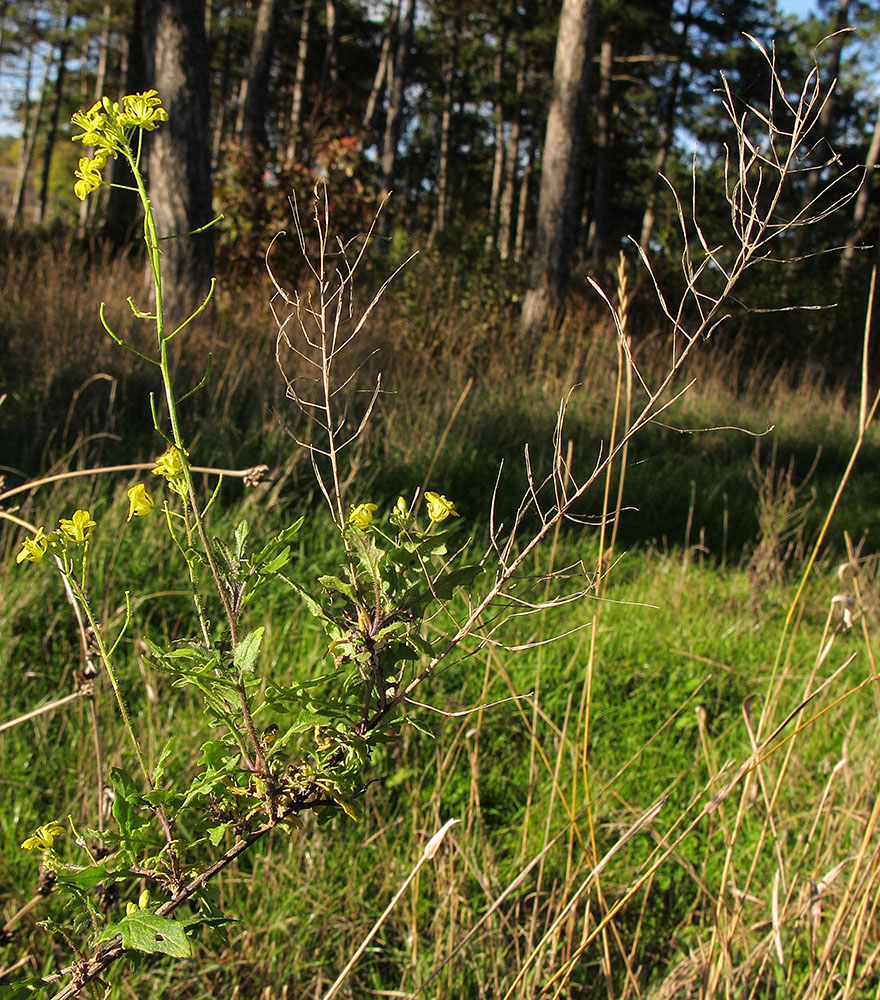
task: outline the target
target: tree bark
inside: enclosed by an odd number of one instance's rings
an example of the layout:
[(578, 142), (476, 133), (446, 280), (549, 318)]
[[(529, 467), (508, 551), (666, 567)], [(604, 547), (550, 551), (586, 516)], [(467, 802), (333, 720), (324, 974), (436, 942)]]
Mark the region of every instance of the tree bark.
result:
[(570, 271), (571, 256), (579, 213), (582, 144), (587, 106), (591, 43), (593, 34), (594, 0), (563, 0), (557, 39), (553, 79), (553, 93), (548, 118), (542, 157), (542, 171), (534, 252), (528, 289), (525, 296), (519, 326), (520, 337), (534, 341), (561, 304)]
[[(148, 163), (151, 200), (160, 237), (186, 233), (212, 220), (212, 197), (207, 126), (208, 116), (207, 58), (204, 0), (177, 3), (172, 0), (143, 0), (143, 24), (144, 60), (147, 80), (159, 93), (170, 119), (149, 136)], [(213, 268), (214, 242), (211, 230), (195, 235), (163, 241), (164, 302), (173, 312), (188, 311), (206, 293)]]

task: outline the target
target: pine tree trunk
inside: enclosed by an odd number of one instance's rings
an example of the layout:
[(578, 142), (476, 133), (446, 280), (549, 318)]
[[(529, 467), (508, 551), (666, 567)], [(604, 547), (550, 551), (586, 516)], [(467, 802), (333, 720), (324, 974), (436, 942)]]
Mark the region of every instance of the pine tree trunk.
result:
[(666, 100), (660, 143), (655, 159), (651, 184), (642, 220), (639, 241), (641, 247), (646, 248), (651, 237), (656, 218), (656, 207), (660, 192), (661, 178), (671, 147), (674, 134), (679, 98), (682, 88), (684, 59), (687, 49), (689, 33), (693, 19), (692, 10), (692, 0), (688, 0), (682, 19), (682, 27), (679, 36), (678, 55)]
[(62, 100), (67, 54), (70, 43), (69, 31), (73, 15), (68, 14), (65, 21), (58, 50), (56, 77), (54, 87), (52, 108), (48, 125), (43, 156), (39, 200), (39, 209), (38, 222), (43, 225), (47, 213), (49, 180)]
[(527, 234), (529, 230), (527, 223), (528, 215), (530, 181), (534, 165), (534, 146), (529, 143), (527, 156), (520, 181), (518, 204), (516, 232), (514, 247), (514, 259), (518, 264), (522, 261), (525, 255), (530, 249), (526, 243)]
[(374, 117), (383, 86), (391, 76), (391, 61), (392, 43), (399, 14), (399, 7), (392, 1), (389, 6), (388, 27), (384, 37), (378, 65), (363, 117), (363, 123), (365, 127), (369, 128)]
[(513, 253), (513, 231), (514, 215), (513, 211), (518, 163), (522, 110), (522, 104), (527, 72), (526, 46), (521, 46), (518, 61), (516, 82), (514, 114), (506, 144), (504, 180), (499, 207), (498, 248), (500, 260), (507, 261)]
[(553, 97), (550, 107), (542, 156), (542, 170), (535, 245), (528, 289), (524, 298), (519, 327), (520, 336), (533, 342), (560, 307), (569, 274), (576, 227), (580, 212), (581, 178), (581, 158), (587, 101), (595, 0), (563, 0), (557, 39), (553, 78)]
[(588, 244), (594, 273), (598, 273), (606, 258), (609, 233), (611, 192), (611, 158), (613, 109), (612, 76), (614, 53), (613, 38), (609, 36), (603, 40), (600, 50), (600, 79), (597, 100), (597, 123), (596, 164), (591, 227)]
[(305, 85), (306, 66), (307, 62), (312, 0), (305, 0), (302, 10), (292, 93), (288, 140), (286, 154), (286, 159), (289, 164), (293, 164), (296, 160), (298, 144), (301, 136)]
[[(208, 117), (207, 56), (205, 33), (205, 0), (191, 0), (183, 5), (170, 0), (143, 0), (143, 29), (142, 33), (147, 80), (158, 91), (170, 119), (149, 136), (148, 163), (151, 200), (160, 237), (186, 233), (208, 223), (212, 217), (212, 198), (207, 127)], [(164, 302), (179, 317), (206, 294), (213, 267), (214, 241), (211, 230), (196, 235), (163, 241)]]
[(493, 65), (494, 101), (494, 153), (486, 241), (487, 249), (493, 249), (496, 244), (498, 208), (504, 169), (505, 150), (504, 131), (504, 112), (502, 98), (502, 87), (505, 49), (507, 40), (506, 25), (500, 35)]
[(260, 0), (250, 53), (240, 87), (238, 114), (236, 124), (236, 135), (246, 158), (255, 161), (268, 145), (266, 122), (268, 87), (278, 8), (278, 0)]
[[(117, 250), (133, 246), (136, 240), (142, 239), (142, 210), (137, 193), (118, 186), (109, 186), (106, 191), (102, 231), (102, 236)], [(122, 76), (124, 80), (124, 92), (130, 94), (147, 90), (152, 84), (147, 80), (143, 39), (144, 21), (143, 0), (133, 0), (132, 14), (122, 54)], [(130, 185), (131, 180), (127, 165), (119, 160), (111, 158), (104, 170), (105, 179), (116, 185)]]
[(17, 177), (9, 212), (9, 225), (14, 225), (20, 220), (25, 202), (25, 194), (37, 135), (48, 89), (49, 62), (45, 66), (37, 104), (32, 113), (28, 96), (33, 68), (33, 52), (31, 48), (28, 55), (25, 78), (25, 93), (23, 107), (23, 130)]
[[(811, 132), (807, 142), (811, 148), (811, 159), (815, 166), (806, 175), (803, 200), (804, 207), (808, 206), (818, 195), (821, 176), (821, 166), (835, 155), (828, 138), (837, 109), (837, 88), (830, 91), (821, 109), (815, 128)], [(828, 41), (830, 48), (830, 55), (828, 69), (823, 71), (822, 76), (827, 82), (836, 81), (840, 74), (843, 47), (847, 38), (846, 31), (850, 0), (839, 0), (832, 34)]]
[(455, 78), (459, 27), (456, 20), (448, 49), (443, 55), (442, 67), (443, 81), (443, 96), (438, 161), (436, 210), (428, 241), (429, 246), (433, 245), (437, 236), (445, 230), (448, 216), (448, 190), (449, 154)]
[(222, 42), (219, 46), (220, 50), (220, 75), (217, 89), (219, 93), (219, 105), (214, 114), (214, 127), (211, 148), (211, 162), (212, 172), (216, 172), (220, 167), (222, 150), (230, 130), (229, 122), (230, 114), (228, 109), (231, 103), (233, 85), (231, 81), (232, 39), (231, 19), (227, 19), (223, 29)]
[[(405, 0), (407, 7), (401, 6), (399, 17), (399, 30), (395, 55), (393, 63), (393, 75), (390, 87), (381, 161), (382, 187), (385, 194), (390, 193), (394, 181), (396, 160), (403, 119), (404, 93), (409, 55), (412, 39), (416, 4), (414, 0)], [(381, 237), (387, 236), (390, 225), (390, 213), (386, 210), (381, 214), (377, 227), (377, 235)]]
[[(94, 93), (94, 101), (100, 100), (105, 92), (111, 29), (112, 7), (110, 0), (105, 0), (102, 13), (103, 25), (101, 35), (98, 63), (96, 73)], [(96, 209), (98, 202), (96, 197), (85, 198), (80, 204), (78, 224), (78, 234), (81, 239), (85, 233), (89, 219)]]
[(339, 20), (339, 0), (326, 0), (327, 42), (319, 85), (319, 92), (326, 97), (332, 97), (338, 85), (338, 42)]
[(842, 255), (842, 272), (846, 273), (850, 267), (855, 255), (856, 244), (862, 237), (871, 197), (874, 173), (880, 152), (880, 104), (878, 104), (874, 130), (865, 161), (865, 169), (855, 202), (854, 206), (851, 230)]

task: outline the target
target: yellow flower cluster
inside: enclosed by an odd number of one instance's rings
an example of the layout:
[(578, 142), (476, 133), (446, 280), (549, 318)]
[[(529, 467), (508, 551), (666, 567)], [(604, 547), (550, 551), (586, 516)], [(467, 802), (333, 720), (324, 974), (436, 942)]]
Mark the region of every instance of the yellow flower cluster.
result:
[(47, 535), (42, 526), (38, 528), (32, 538), (24, 540), (16, 558), (18, 564), (27, 561), (35, 563), (41, 561), (50, 546), (57, 546), (56, 551), (64, 548), (70, 543), (80, 545), (88, 541), (96, 524), (87, 510), (77, 509), (71, 517), (60, 519), (59, 528)]
[(183, 456), (180, 450), (176, 446), (172, 446), (156, 460), (155, 466), (151, 475), (160, 476), (171, 482), (180, 479), (184, 473), (184, 465)]
[(373, 512), (378, 509), (377, 505), (372, 503), (362, 503), (352, 506), (349, 521), (361, 530), (365, 530), (371, 524), (373, 517)]
[(25, 850), (51, 850), (55, 838), (64, 834), (64, 829), (57, 821), (53, 821), (38, 828), (33, 836), (26, 838), (21, 844), (21, 848)]
[(155, 90), (124, 96), (120, 102), (114, 102), (105, 96), (86, 111), (76, 111), (70, 121), (82, 130), (81, 134), (72, 136), (72, 140), (82, 142), (85, 146), (96, 147), (95, 156), (81, 158), (75, 174), (77, 180), (74, 186), (76, 196), (82, 201), (103, 183), (102, 172), (109, 156), (115, 157), (128, 147), (134, 130), (153, 131), (160, 123), (168, 120), (168, 113), (161, 105), (161, 100)]
[(444, 521), (450, 516), (456, 517), (460, 516), (456, 510), (453, 502), (449, 500), (444, 496), (432, 491), (428, 491), (424, 494), (428, 510), (428, 515), (431, 521), (437, 523)]
[[(451, 516), (460, 517), (459, 513), (455, 509), (455, 504), (444, 496), (432, 491), (427, 491), (424, 495), (427, 507), (428, 516), (431, 522), (439, 523)], [(365, 531), (372, 522), (374, 512), (378, 509), (376, 504), (370, 503), (362, 503), (352, 506), (348, 522)], [(409, 513), (406, 501), (403, 497), (399, 497), (394, 507), (392, 518), (393, 523), (401, 524), (409, 517)]]
[(126, 521), (130, 521), (134, 517), (142, 517), (147, 515), (153, 509), (154, 501), (143, 484), (138, 484), (128, 489), (127, 494), (129, 501), (129, 510)]

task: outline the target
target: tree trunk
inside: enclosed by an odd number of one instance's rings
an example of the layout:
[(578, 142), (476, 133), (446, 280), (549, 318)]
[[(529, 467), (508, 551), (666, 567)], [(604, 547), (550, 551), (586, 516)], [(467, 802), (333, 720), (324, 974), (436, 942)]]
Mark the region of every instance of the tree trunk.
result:
[(597, 125), (596, 162), (591, 226), (588, 244), (594, 273), (598, 273), (604, 264), (608, 251), (611, 193), (611, 159), (613, 108), (612, 76), (614, 53), (613, 37), (609, 36), (603, 40), (600, 50), (600, 79), (597, 100)]
[[(395, 55), (393, 63), (393, 77), (388, 97), (388, 104), (381, 162), (383, 192), (387, 194), (391, 191), (394, 179), (394, 171), (403, 118), (404, 92), (407, 75), (407, 67), (413, 32), (416, 0), (407, 0), (407, 8), (402, 6), (399, 15), (399, 30)], [(380, 217), (377, 228), (377, 236), (387, 236), (390, 224), (390, 213), (386, 210)]]
[[(811, 147), (811, 159), (815, 165), (806, 175), (803, 202), (804, 207), (808, 206), (816, 197), (819, 192), (822, 165), (833, 158), (835, 152), (827, 139), (837, 110), (837, 88), (831, 90), (822, 107), (816, 124), (808, 140)], [(839, 0), (833, 31), (829, 41), (830, 53), (828, 69), (823, 72), (823, 79), (829, 82), (837, 80), (840, 74), (843, 47), (847, 37), (845, 30), (848, 23), (848, 15), (850, 0)]]
[(651, 237), (656, 217), (656, 208), (660, 192), (661, 178), (671, 147), (674, 135), (677, 110), (682, 87), (684, 59), (687, 51), (688, 36), (692, 23), (692, 0), (688, 0), (682, 19), (682, 28), (679, 36), (678, 57), (674, 67), (672, 80), (668, 91), (661, 133), (660, 144), (656, 155), (650, 188), (643, 215), (639, 241), (641, 247), (646, 248)]
[(507, 261), (511, 257), (513, 250), (514, 201), (519, 154), (519, 147), (522, 113), (522, 104), (527, 73), (527, 51), (525, 46), (521, 45), (518, 59), (516, 83), (514, 112), (505, 152), (505, 173), (499, 208), (498, 247), (500, 260)]
[[(140, 236), (142, 210), (137, 193), (118, 186), (107, 186), (102, 229), (102, 236), (117, 250), (131, 247)], [(143, 0), (134, 0), (131, 18), (123, 50), (121, 72), (124, 82), (124, 92), (130, 94), (145, 91), (150, 85), (147, 79), (144, 59), (143, 40), (144, 21)], [(110, 158), (103, 175), (112, 185), (131, 185), (131, 179), (127, 165), (119, 160)]]
[[(102, 15), (103, 21), (100, 43), (99, 57), (96, 73), (94, 92), (94, 101), (100, 100), (105, 92), (111, 31), (112, 7), (110, 0), (104, 0)], [(96, 209), (98, 202), (96, 197), (86, 198), (80, 203), (78, 225), (78, 234), (81, 239), (85, 233), (89, 219)]]
[[(389, 7), (388, 28), (384, 37), (378, 65), (363, 117), (363, 123), (365, 127), (370, 128), (382, 90), (387, 78), (390, 84), (391, 72), (391, 56), (392, 42), (399, 13), (399, 9), (392, 0)], [(389, 85), (386, 89), (390, 89)]]
[(240, 87), (238, 113), (236, 124), (236, 135), (246, 159), (256, 159), (268, 145), (266, 119), (268, 88), (278, 9), (278, 0), (260, 0), (250, 53)]
[(874, 130), (866, 158), (864, 174), (859, 188), (854, 207), (851, 231), (846, 243), (842, 256), (842, 272), (846, 273), (850, 267), (854, 258), (857, 243), (862, 237), (871, 197), (873, 177), (880, 152), (880, 104), (878, 104)]
[(459, 29), (459, 24), (457, 18), (454, 23), (448, 48), (443, 54), (442, 64), (443, 86), (443, 93), (440, 128), (440, 138), (438, 158), (436, 211), (427, 244), (432, 247), (437, 236), (445, 230), (448, 217), (448, 193), (449, 155), (452, 115), (454, 99), (454, 82), (457, 64), (457, 56)]
[(535, 245), (528, 289), (525, 296), (519, 326), (520, 337), (534, 341), (561, 304), (569, 273), (576, 226), (579, 215), (581, 156), (587, 103), (594, 8), (594, 0), (563, 0), (557, 39), (553, 79), (553, 96), (549, 111), (542, 157), (542, 169)]
[(514, 259), (518, 264), (530, 250), (526, 243), (528, 228), (527, 224), (529, 200), (529, 192), (531, 177), (533, 169), (535, 152), (533, 144), (529, 143), (528, 148), (529, 152), (524, 165), (520, 183), (517, 217), (516, 233), (514, 247)]
[(502, 88), (505, 50), (507, 41), (507, 28), (505, 23), (501, 31), (493, 65), (494, 103), (494, 153), (487, 228), (486, 245), (489, 250), (495, 248), (498, 219), (498, 208), (504, 169), (505, 150), (504, 129), (504, 112), (502, 96)]
[(304, 100), (306, 67), (307, 62), (312, 0), (305, 0), (302, 10), (292, 93), (286, 159), (289, 164), (293, 164), (296, 159), (298, 145), (302, 129), (302, 112)]
[[(151, 200), (160, 237), (186, 233), (212, 220), (212, 198), (207, 127), (208, 117), (207, 56), (205, 33), (205, 0), (177, 3), (172, 0), (143, 0), (143, 25), (144, 59), (148, 83), (158, 91), (170, 119), (149, 136), (148, 163)], [(206, 293), (213, 267), (214, 243), (212, 231), (163, 241), (164, 302), (178, 314), (191, 308)]]
[(69, 31), (72, 21), (72, 15), (68, 14), (65, 21), (58, 49), (56, 77), (54, 86), (53, 101), (45, 142), (39, 197), (39, 213), (38, 220), (41, 225), (45, 222), (48, 202), (48, 191), (52, 157), (53, 155), (63, 94), (63, 89), (67, 55), (70, 43)]
[(319, 85), (319, 90), (322, 95), (332, 97), (338, 85), (338, 43), (339, 21), (339, 0), (326, 0), (327, 42)]
[(16, 184), (9, 211), (9, 224), (14, 225), (19, 221), (23, 210), (28, 177), (32, 160), (36, 137), (38, 133), (48, 87), (49, 62), (45, 66), (37, 104), (32, 115), (29, 95), (33, 66), (33, 48), (28, 53), (25, 78), (25, 92), (23, 106), (23, 131)]

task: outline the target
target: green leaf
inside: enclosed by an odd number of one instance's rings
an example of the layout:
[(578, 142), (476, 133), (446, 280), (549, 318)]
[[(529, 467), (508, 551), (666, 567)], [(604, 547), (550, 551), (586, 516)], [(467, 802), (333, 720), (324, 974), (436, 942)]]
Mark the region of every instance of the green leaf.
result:
[(125, 916), (119, 921), (106, 927), (99, 937), (99, 941), (112, 939), (118, 935), (122, 936), (122, 945), (125, 950), (138, 951), (153, 954), (164, 954), (178, 958), (187, 958), (192, 956), (192, 947), (186, 936), (183, 924), (173, 919), (160, 916), (150, 910), (140, 910)]
[(217, 847), (223, 839), (226, 833), (232, 825), (231, 823), (224, 823), (220, 825), (208, 828), (208, 835), (212, 846)]
[(243, 560), (245, 544), (249, 533), (249, 526), (247, 520), (242, 520), (237, 526), (235, 530), (236, 555), (238, 560)]
[(253, 673), (255, 669), (263, 636), (265, 632), (265, 626), (260, 626), (239, 642), (234, 651), (234, 662), (240, 676), (247, 673)]
[(100, 883), (110, 884), (114, 882), (134, 875), (129, 869), (108, 870), (106, 862), (101, 862), (100, 864), (82, 869), (78, 871), (58, 871), (56, 875), (58, 884), (69, 886), (86, 891), (90, 890)]
[(345, 530), (346, 536), (350, 543), (352, 549), (367, 572), (372, 582), (381, 586), (382, 580), (380, 565), (385, 555), (384, 551), (378, 547), (373, 537), (348, 525)]
[(174, 737), (170, 737), (162, 749), (153, 771), (153, 776), (152, 778), (154, 787), (161, 786), (165, 771), (165, 764), (171, 752), (172, 746), (174, 742)]
[(229, 571), (234, 574), (238, 567), (238, 563), (229, 547), (220, 539), (215, 536), (212, 540), (216, 551), (220, 553)]
[(129, 840), (135, 831), (146, 825), (148, 819), (136, 811), (136, 807), (140, 803), (141, 797), (132, 779), (126, 772), (119, 768), (112, 768), (110, 772), (110, 779), (114, 792), (112, 814), (119, 827), (121, 836), (125, 840)]
[(350, 583), (344, 581), (333, 575), (325, 575), (318, 578), (318, 582), (325, 590), (339, 592), (348, 598), (353, 601), (357, 601), (357, 594), (354, 586)]
[(0, 985), (0, 1000), (22, 1000), (22, 998), (32, 997), (47, 989), (48, 984), (39, 978), (27, 978), (8, 984)]
[(285, 545), (283, 549), (261, 566), (259, 570), (260, 574), (268, 576), (274, 574), (280, 569), (289, 561), (291, 554), (291, 549), (289, 545)]
[(285, 528), (266, 544), (261, 551), (251, 556), (250, 564), (254, 569), (262, 571), (263, 564), (272, 558), (300, 529), (304, 521), (302, 516), (297, 521)]

